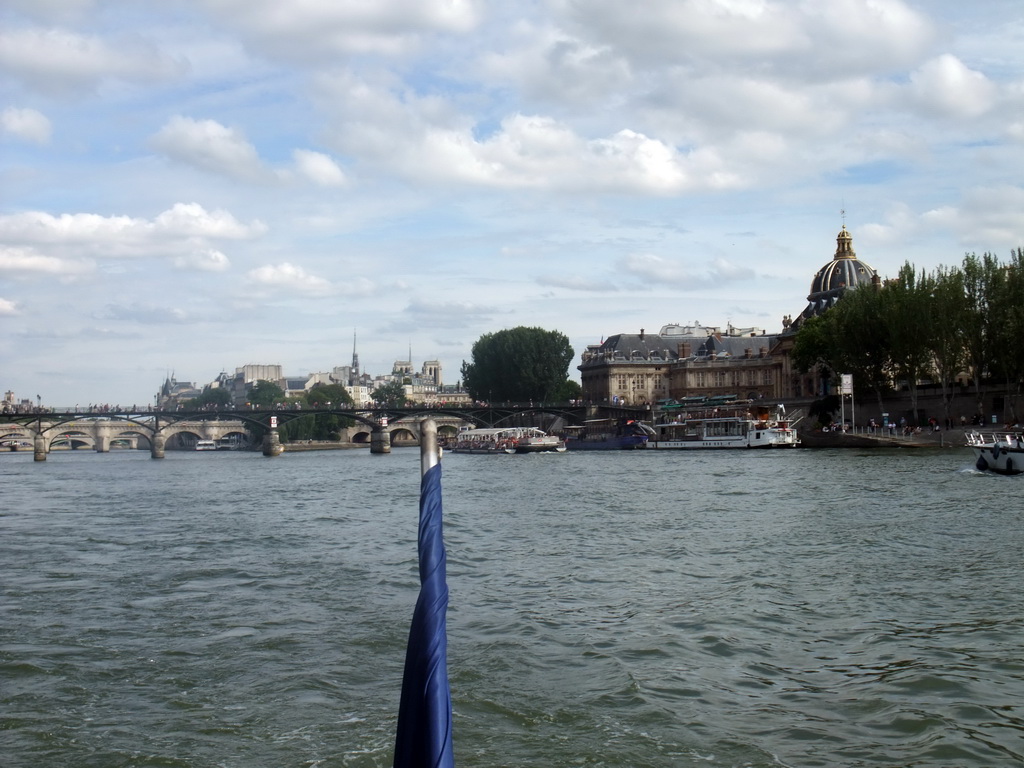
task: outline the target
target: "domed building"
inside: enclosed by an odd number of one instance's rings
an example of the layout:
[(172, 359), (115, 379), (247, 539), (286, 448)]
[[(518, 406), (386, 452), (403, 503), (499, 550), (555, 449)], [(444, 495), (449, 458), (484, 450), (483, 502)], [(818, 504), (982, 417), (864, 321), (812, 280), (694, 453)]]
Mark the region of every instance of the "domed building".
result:
[(834, 258), (817, 271), (812, 280), (807, 305), (795, 321), (788, 316), (783, 319), (784, 330), (778, 347), (775, 351), (782, 363), (782, 376), (788, 384), (786, 388), (790, 397), (815, 397), (828, 394), (832, 383), (817, 369), (802, 374), (793, 367), (790, 356), (795, 340), (796, 333), (806, 320), (822, 314), (836, 304), (848, 290), (866, 287), (879, 288), (881, 280), (875, 269), (858, 259), (853, 247), (852, 236), (843, 224), (837, 239), (837, 246)]
[(804, 321), (811, 317), (820, 315), (835, 304), (847, 290), (867, 285), (880, 285), (880, 279), (875, 269), (858, 259), (853, 248), (851, 235), (844, 225), (837, 237), (837, 248), (832, 260), (819, 269), (812, 280), (807, 306), (794, 322), (786, 318), (783, 323), (787, 330), (797, 331)]
[(785, 316), (781, 335), (760, 330), (709, 327), (698, 324), (665, 326), (658, 334), (617, 334), (585, 349), (580, 366), (583, 400), (594, 403), (646, 405), (670, 398), (677, 400), (696, 395), (719, 396), (730, 394), (749, 399), (788, 399), (820, 396), (830, 385), (815, 371), (804, 374), (793, 369), (790, 355), (801, 323), (832, 308), (848, 289), (881, 285), (876, 270), (857, 258), (850, 233), (844, 225), (838, 235), (835, 256), (813, 276), (807, 307), (795, 318)]

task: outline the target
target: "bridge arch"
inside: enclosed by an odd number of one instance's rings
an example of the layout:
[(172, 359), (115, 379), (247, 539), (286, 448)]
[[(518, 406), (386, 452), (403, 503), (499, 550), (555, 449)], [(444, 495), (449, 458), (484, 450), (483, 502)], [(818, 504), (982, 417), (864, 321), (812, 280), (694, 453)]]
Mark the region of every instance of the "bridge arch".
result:
[(45, 431), (43, 435), (47, 450), (51, 450), (55, 448), (75, 450), (83, 448), (88, 448), (90, 449), (95, 447), (95, 441), (93, 436), (79, 429), (69, 429), (65, 430), (60, 430), (55, 434), (51, 434), (48, 439)]

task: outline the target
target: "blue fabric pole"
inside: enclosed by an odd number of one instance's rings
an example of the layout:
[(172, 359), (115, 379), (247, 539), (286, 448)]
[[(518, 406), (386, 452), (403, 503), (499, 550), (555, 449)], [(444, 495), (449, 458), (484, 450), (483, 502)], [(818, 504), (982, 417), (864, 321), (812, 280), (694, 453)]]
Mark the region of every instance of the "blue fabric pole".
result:
[(452, 768), (454, 764), (452, 736), (452, 708), (447, 669), (446, 613), (448, 604), (448, 590), (446, 582), (446, 559), (442, 531), (441, 466), (439, 462), (422, 474), (418, 544), (421, 589), (415, 608), (408, 642), (397, 728), (394, 768)]

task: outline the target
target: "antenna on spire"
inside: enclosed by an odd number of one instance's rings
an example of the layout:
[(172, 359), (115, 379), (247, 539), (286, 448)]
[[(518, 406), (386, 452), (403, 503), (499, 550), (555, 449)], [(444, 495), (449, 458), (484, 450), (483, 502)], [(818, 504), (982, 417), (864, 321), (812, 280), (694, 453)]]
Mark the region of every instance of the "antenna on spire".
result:
[(845, 227), (845, 214), (846, 216), (845, 208), (845, 204), (843, 200), (843, 206), (840, 211), (843, 226)]

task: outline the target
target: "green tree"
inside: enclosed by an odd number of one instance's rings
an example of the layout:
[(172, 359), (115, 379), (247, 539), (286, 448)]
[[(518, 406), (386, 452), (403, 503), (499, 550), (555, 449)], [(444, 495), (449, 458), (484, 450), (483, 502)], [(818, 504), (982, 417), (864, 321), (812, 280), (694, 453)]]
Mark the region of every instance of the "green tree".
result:
[(375, 403), (387, 407), (402, 407), (406, 405), (406, 394), (404, 386), (401, 382), (393, 381), (375, 388), (371, 393), (371, 397)]
[(552, 398), (555, 402), (569, 402), (574, 400), (578, 400), (582, 398), (582, 388), (579, 383), (568, 378), (561, 386), (557, 388)]
[(248, 402), (265, 408), (274, 406), (275, 404), (283, 402), (285, 398), (285, 393), (283, 389), (275, 383), (264, 380), (257, 380), (250, 389), (247, 395)]
[(845, 293), (843, 298), (830, 312), (838, 312), (833, 319), (843, 328), (837, 342), (842, 348), (841, 364), (844, 372), (853, 374), (855, 392), (862, 392), (868, 389), (875, 393), (879, 413), (885, 413), (884, 398), (891, 388), (892, 344), (891, 333), (881, 309), (883, 302), (883, 288), (864, 287)]
[(1010, 262), (1000, 267), (997, 278), (992, 281), (990, 303), (990, 331), (993, 344), (992, 372), (1002, 383), (1008, 396), (1006, 406), (1009, 412), (1002, 415), (1010, 423), (1017, 423), (1017, 404), (1024, 379), (1024, 357), (1020, 340), (1024, 331), (1024, 250), (1018, 248), (1011, 256)]
[[(336, 441), (340, 439), (342, 429), (352, 426), (355, 420), (329, 413), (318, 413), (308, 417), (304, 417), (296, 421), (309, 422), (303, 426), (309, 429), (306, 439)], [(335, 385), (317, 384), (307, 392), (304, 399), (307, 407), (312, 409), (335, 408), (343, 408), (352, 406), (353, 402), (348, 390), (342, 385)]]
[(995, 288), (1001, 268), (996, 257), (988, 252), (979, 257), (972, 253), (965, 255), (962, 265), (967, 310), (963, 319), (964, 338), (968, 363), (968, 372), (974, 384), (977, 414), (984, 414), (984, 409), (981, 388), (982, 380), (990, 376), (990, 363), (997, 353), (993, 320), (994, 314), (990, 303), (996, 293)]
[(476, 400), (521, 402), (552, 400), (567, 381), (569, 366), (575, 354), (567, 337), (560, 332), (522, 326), (483, 335), (473, 345), (471, 363), (462, 362), (462, 375), (465, 388)]
[(890, 360), (895, 380), (906, 384), (911, 399), (912, 423), (918, 423), (918, 383), (932, 375), (932, 342), (934, 317), (933, 284), (930, 278), (907, 262), (901, 268), (896, 278), (888, 282), (881, 291), (882, 300), (882, 312), (888, 331), (890, 346)]
[(230, 407), (234, 405), (233, 397), (229, 391), (221, 387), (207, 387), (199, 397), (193, 399), (188, 402), (188, 407), (197, 409), (209, 406)]
[(801, 326), (795, 339), (791, 357), (793, 364), (798, 371), (805, 373), (817, 367), (826, 368), (834, 374), (836, 351), (833, 339), (835, 323), (829, 314), (809, 317)]
[(934, 374), (939, 384), (942, 395), (944, 416), (947, 423), (951, 421), (952, 403), (957, 391), (955, 379), (968, 365), (964, 332), (968, 309), (964, 286), (964, 275), (960, 269), (940, 267), (933, 272), (932, 314), (936, 321), (932, 323), (930, 344), (934, 365)]
[(885, 411), (883, 398), (889, 387), (890, 347), (888, 328), (882, 315), (880, 290), (868, 286), (846, 291), (836, 305), (820, 316), (809, 318), (801, 327), (796, 337), (792, 358), (797, 369), (806, 372), (818, 366), (825, 378), (836, 380), (840, 374), (848, 373), (853, 375), (855, 392), (862, 392), (869, 389), (875, 393), (880, 413)]
[(316, 384), (306, 393), (305, 400), (310, 407), (324, 407), (328, 404), (334, 407), (343, 408), (354, 404), (350, 394), (345, 386), (336, 384)]

